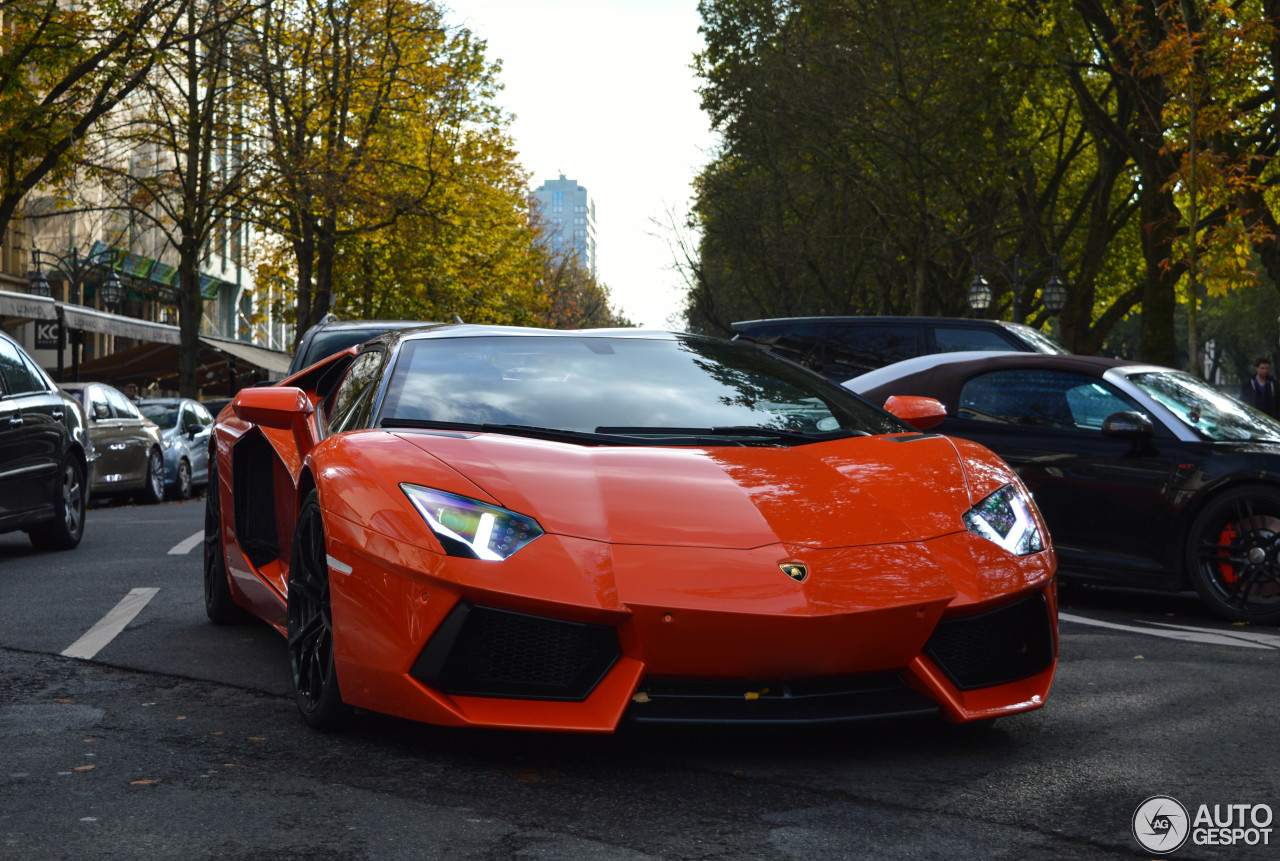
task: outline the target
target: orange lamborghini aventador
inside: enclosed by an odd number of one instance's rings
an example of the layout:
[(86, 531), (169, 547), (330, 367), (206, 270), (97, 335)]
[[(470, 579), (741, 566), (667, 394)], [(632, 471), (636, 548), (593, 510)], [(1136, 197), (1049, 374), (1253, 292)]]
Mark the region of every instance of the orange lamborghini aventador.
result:
[(309, 725), (339, 727), (359, 708), (442, 725), (609, 733), (622, 723), (817, 724), (932, 713), (956, 723), (1037, 709), (1048, 694), (1057, 658), (1055, 559), (1042, 519), (1018, 477), (985, 447), (925, 432), (942, 417), (939, 403), (919, 397), (893, 400), (889, 413), (797, 366), (750, 347), (698, 336), (631, 330), (569, 331), (442, 325), (392, 332), (312, 366), (275, 386), (243, 390), (219, 418), (212, 436), (204, 561), (206, 610), (215, 623), (255, 614), (287, 637), (296, 702)]

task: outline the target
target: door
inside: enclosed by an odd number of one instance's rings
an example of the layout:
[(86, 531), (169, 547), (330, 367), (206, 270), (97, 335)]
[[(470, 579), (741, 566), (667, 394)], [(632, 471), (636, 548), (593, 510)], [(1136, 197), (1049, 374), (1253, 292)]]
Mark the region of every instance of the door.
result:
[(1099, 579), (1148, 583), (1174, 576), (1167, 563), (1174, 517), (1171, 486), (1183, 444), (1162, 427), (1152, 439), (1133, 441), (1103, 436), (1101, 429), (1104, 417), (1120, 411), (1142, 409), (1100, 378), (1070, 372), (1036, 369), (1012, 369), (990, 372), (968, 380), (961, 389), (956, 417), (941, 424), (939, 431), (983, 443), (1011, 465), (1031, 491), (1051, 532), (1062, 570)]
[(134, 404), (119, 391), (109, 386), (101, 386), (101, 390), (110, 408), (112, 415), (110, 420), (116, 431), (116, 443), (122, 453), (119, 482), (122, 488), (135, 489), (143, 486), (146, 480), (149, 454), (153, 446), (152, 439), (144, 430), (145, 420)]
[[(202, 484), (207, 481), (208, 467), (208, 452), (209, 440), (213, 419), (207, 410), (196, 402), (187, 402), (183, 405), (181, 430), (188, 441), (189, 459), (191, 466), (193, 483)], [(193, 426), (199, 429), (193, 434), (189, 432)]]
[(20, 363), (17, 351), (10, 343), (0, 338), (0, 524), (14, 518), (30, 508), (33, 501), (32, 481), (25, 449), (24, 421), (20, 402), (15, 396), (6, 380), (8, 376), (4, 370)]

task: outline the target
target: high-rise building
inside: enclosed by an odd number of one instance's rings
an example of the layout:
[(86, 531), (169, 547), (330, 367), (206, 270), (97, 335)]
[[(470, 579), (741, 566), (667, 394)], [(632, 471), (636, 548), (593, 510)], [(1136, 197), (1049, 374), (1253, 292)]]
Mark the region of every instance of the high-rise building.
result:
[(596, 223), (595, 204), (585, 187), (561, 173), (558, 179), (543, 182), (534, 192), (539, 214), (544, 221), (547, 238), (553, 251), (575, 253), (581, 265), (594, 276), (596, 272)]

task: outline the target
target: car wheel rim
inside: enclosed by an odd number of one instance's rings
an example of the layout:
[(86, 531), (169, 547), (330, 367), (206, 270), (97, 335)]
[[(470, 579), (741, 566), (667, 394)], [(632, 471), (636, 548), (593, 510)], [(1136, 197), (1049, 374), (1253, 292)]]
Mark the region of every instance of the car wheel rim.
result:
[(163, 494), (163, 465), (160, 456), (157, 452), (153, 451), (150, 456), (149, 465), (148, 476), (150, 480), (152, 493), (158, 498)]
[(294, 687), (310, 711), (319, 705), (333, 674), (333, 635), (327, 566), (325, 560), (323, 525), (318, 511), (311, 509), (298, 525), (297, 557), (290, 571), (288, 598), (289, 632), (289, 647)]
[(191, 475), (189, 465), (184, 461), (179, 463), (178, 476), (178, 484), (180, 492), (184, 497), (189, 495), (191, 484)]
[(64, 471), (63, 494), (64, 516), (66, 528), (71, 535), (78, 535), (83, 516), (82, 505), (82, 491), (78, 473), (74, 466), (68, 464)]
[(1274, 609), (1280, 606), (1280, 507), (1256, 498), (1242, 497), (1220, 518), (1215, 519), (1206, 529), (1198, 548), (1198, 561), (1202, 578), (1225, 605), (1242, 610)]

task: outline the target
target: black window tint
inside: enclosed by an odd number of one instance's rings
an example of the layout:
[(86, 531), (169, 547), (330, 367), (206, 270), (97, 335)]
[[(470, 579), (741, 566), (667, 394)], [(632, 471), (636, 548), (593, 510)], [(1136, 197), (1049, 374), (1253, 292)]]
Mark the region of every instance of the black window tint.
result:
[(17, 347), (6, 341), (0, 340), (0, 374), (4, 379), (4, 388), (6, 393), (16, 395), (43, 390), (43, 385), (34, 380)]
[(1103, 419), (1114, 412), (1138, 409), (1137, 405), (1097, 378), (1075, 373), (1044, 370), (1008, 370), (989, 373), (968, 381), (961, 390), (958, 417), (964, 419), (1064, 429), (1100, 429)]
[(922, 354), (920, 326), (908, 325), (850, 325), (834, 329), (823, 346), (820, 371), (830, 378), (842, 380)]
[(1019, 351), (1018, 347), (1013, 344), (1010, 339), (991, 329), (954, 327), (939, 327), (934, 330), (936, 352), (977, 351)]
[(790, 323), (779, 323), (759, 327), (743, 334), (743, 338), (784, 358), (806, 365), (811, 365), (814, 353), (829, 327), (821, 323), (794, 324)]
[(372, 393), (379, 376), (379, 371), (384, 353), (380, 350), (373, 350), (362, 354), (354, 361), (335, 394), (329, 421), (329, 432), (337, 432), (362, 426), (361, 418), (367, 418), (372, 398)]

